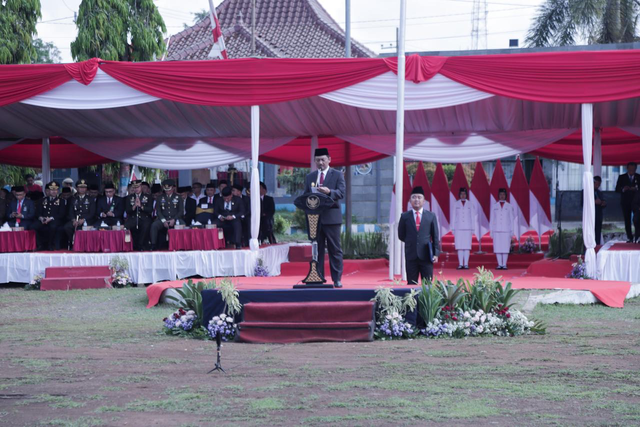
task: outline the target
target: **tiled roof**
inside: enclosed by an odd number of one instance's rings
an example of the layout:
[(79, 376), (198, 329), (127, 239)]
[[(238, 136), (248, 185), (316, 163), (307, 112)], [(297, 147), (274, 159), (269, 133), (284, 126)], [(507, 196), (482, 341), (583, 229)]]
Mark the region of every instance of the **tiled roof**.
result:
[[(333, 19), (316, 0), (257, 0), (256, 5), (256, 55), (266, 57), (315, 58), (344, 57), (345, 33)], [(225, 0), (216, 8), (229, 58), (251, 57), (250, 45), (251, 41), (251, 0)], [(207, 58), (212, 46), (210, 19), (206, 18), (198, 23), (170, 37), (168, 51), (164, 60), (203, 60)], [(377, 55), (352, 38), (352, 57), (373, 57)]]

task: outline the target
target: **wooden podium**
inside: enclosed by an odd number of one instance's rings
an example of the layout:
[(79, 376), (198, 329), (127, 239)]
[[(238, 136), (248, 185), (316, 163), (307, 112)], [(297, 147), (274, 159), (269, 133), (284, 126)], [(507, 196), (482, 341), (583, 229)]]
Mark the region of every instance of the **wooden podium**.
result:
[(333, 288), (334, 286), (329, 284), (325, 284), (326, 281), (318, 269), (318, 245), (317, 240), (318, 232), (320, 225), (320, 215), (325, 210), (333, 206), (334, 202), (330, 197), (324, 194), (315, 192), (306, 193), (296, 198), (294, 205), (305, 212), (306, 216), (308, 236), (312, 244), (312, 258), (307, 276), (302, 281), (305, 285), (294, 285), (293, 289), (326, 288)]

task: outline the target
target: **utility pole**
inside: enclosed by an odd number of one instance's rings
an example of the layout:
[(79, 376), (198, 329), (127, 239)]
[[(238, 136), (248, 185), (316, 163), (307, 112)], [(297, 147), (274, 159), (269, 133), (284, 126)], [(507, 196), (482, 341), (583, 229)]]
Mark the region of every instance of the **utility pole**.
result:
[[(345, 169), (346, 198), (345, 211), (346, 220), (345, 223), (345, 231), (347, 235), (351, 235), (352, 217), (352, 167), (348, 164)], [(351, 25), (350, 12), (351, 0), (345, 0), (346, 4), (345, 19), (346, 17), (345, 34), (346, 39), (345, 44), (345, 58), (351, 58)], [(349, 145), (347, 145), (347, 153), (346, 160), (349, 161), (350, 154)]]

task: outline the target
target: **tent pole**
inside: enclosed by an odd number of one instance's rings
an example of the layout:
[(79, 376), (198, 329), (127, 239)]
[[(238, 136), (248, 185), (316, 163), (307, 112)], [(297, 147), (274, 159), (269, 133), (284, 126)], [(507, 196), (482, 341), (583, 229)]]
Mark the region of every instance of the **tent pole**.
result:
[[(345, 215), (346, 219), (345, 224), (345, 234), (349, 237), (351, 233), (352, 217), (352, 167), (350, 164), (350, 157), (349, 142), (344, 142), (347, 144), (345, 152), (346, 156), (345, 160), (346, 164), (345, 171), (345, 185), (346, 189), (345, 200)], [(345, 7), (345, 57), (350, 59), (351, 55), (351, 0), (346, 0)]]
[(599, 128), (595, 128), (594, 139), (594, 156), (593, 160), (594, 170), (594, 176), (602, 176), (602, 156), (601, 133), (601, 128), (597, 127)]
[(43, 189), (47, 184), (47, 183), (51, 181), (50, 156), (50, 139), (47, 137), (42, 139), (42, 173)]
[(312, 135), (311, 139), (310, 156), (310, 171), (313, 172), (317, 170), (317, 167), (315, 163), (315, 151), (318, 147), (318, 136), (316, 135)]
[[(406, 15), (406, 0), (400, 0), (400, 19), (398, 43), (398, 59), (397, 86), (397, 106), (396, 129), (396, 150), (395, 157), (396, 163), (395, 170), (396, 174), (395, 178), (396, 186), (395, 222), (392, 226), (397, 230), (400, 218), (403, 211), (403, 177), (404, 129), (404, 120), (405, 116), (404, 112), (405, 82), (405, 37)], [(394, 257), (401, 259), (401, 252), (402, 246), (396, 235)], [(404, 265), (400, 265), (400, 270), (404, 272)]]
[(259, 106), (255, 105), (251, 107), (251, 160), (251, 193), (250, 197), (251, 207), (251, 230), (250, 249), (256, 252), (259, 248), (258, 239), (261, 215), (260, 208), (260, 189), (258, 165), (259, 151), (260, 112)]
[(595, 205), (593, 200), (594, 190), (592, 167), (593, 104), (582, 104), (581, 108), (582, 120), (582, 141), (584, 168), (583, 177), (583, 216), (582, 223), (584, 244), (586, 248), (585, 258), (586, 270), (586, 274), (591, 278), (596, 279), (597, 273), (595, 246)]

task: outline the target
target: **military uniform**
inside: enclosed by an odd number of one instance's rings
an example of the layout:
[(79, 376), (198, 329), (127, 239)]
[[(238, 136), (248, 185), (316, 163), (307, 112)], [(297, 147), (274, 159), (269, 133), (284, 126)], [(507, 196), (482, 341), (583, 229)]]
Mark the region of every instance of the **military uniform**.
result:
[[(165, 193), (158, 197), (156, 204), (157, 218), (151, 226), (151, 239), (152, 249), (154, 249), (158, 241), (158, 235), (161, 230), (165, 229), (165, 223), (172, 220), (176, 221), (184, 222), (183, 218), (184, 212), (184, 203), (182, 197), (174, 191), (171, 195)], [(174, 180), (165, 180), (163, 183), (164, 190), (167, 191), (171, 190), (175, 185)]]
[[(127, 217), (124, 227), (132, 233), (134, 250), (138, 251), (148, 249), (149, 235), (151, 224), (151, 215), (153, 208), (153, 199), (150, 195), (142, 193), (139, 195), (134, 193), (125, 197), (125, 206)], [(132, 182), (134, 189), (140, 185), (140, 180)], [(138, 199), (140, 206), (135, 206)]]
[[(96, 202), (95, 198), (78, 193), (69, 200), (67, 220), (69, 221), (64, 225), (64, 230), (68, 238), (68, 242), (73, 242), (73, 238), (76, 228), (81, 228), (83, 225), (74, 226), (73, 221), (76, 220), (81, 220), (89, 226), (95, 225), (96, 217)], [(78, 188), (88, 186), (85, 180), (79, 180), (76, 186)]]
[[(45, 248), (49, 250), (60, 250), (60, 240), (57, 236), (57, 232), (63, 225), (67, 212), (67, 201), (57, 196), (48, 196), (41, 200), (36, 210), (36, 216), (37, 220), (33, 226), (37, 233), (37, 242), (38, 250), (44, 250)], [(61, 187), (54, 181), (47, 184), (46, 188), (49, 190), (57, 190)]]

